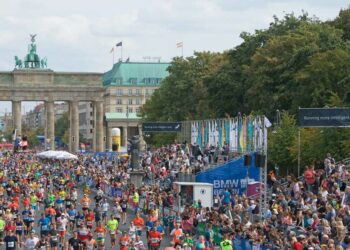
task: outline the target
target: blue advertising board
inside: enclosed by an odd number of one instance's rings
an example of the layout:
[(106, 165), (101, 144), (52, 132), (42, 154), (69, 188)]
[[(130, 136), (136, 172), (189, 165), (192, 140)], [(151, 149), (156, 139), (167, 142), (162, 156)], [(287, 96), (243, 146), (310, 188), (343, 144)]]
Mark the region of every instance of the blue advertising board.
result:
[(309, 127), (350, 127), (350, 108), (299, 108), (299, 126), (304, 128)]
[[(201, 173), (196, 176), (196, 182), (213, 183), (213, 192), (214, 196), (217, 194), (222, 194), (226, 187), (234, 193), (241, 194), (246, 193), (247, 183), (260, 180), (260, 169), (255, 166), (254, 154), (252, 154), (252, 164), (248, 167), (244, 167), (244, 158), (242, 157), (231, 161), (222, 165)], [(247, 169), (248, 171), (248, 179), (247, 176)]]

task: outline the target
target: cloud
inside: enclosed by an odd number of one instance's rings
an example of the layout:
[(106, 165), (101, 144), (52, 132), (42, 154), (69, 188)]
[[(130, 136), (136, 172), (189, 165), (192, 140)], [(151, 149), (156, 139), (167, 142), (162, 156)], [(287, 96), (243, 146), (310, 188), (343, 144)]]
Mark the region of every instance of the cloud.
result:
[[(176, 42), (184, 41), (184, 52), (187, 57), (195, 50), (223, 51), (232, 48), (241, 42), (239, 35), (242, 31), (254, 32), (255, 29), (267, 28), (274, 14), (281, 17), (286, 13), (294, 12), (298, 14), (303, 9), (314, 15), (319, 16), (321, 20), (334, 18), (341, 8), (347, 7), (348, 3), (342, 0), (336, 1), (319, 0), (316, 6), (313, 0), (298, 1), (294, 0), (154, 0), (104, 0), (100, 1), (64, 0), (57, 1), (37, 0), (2, 0), (2, 5), (0, 11), (0, 51), (2, 58), (0, 65), (1, 70), (13, 69), (13, 55), (25, 56), (30, 33), (37, 33), (38, 50), (40, 55), (48, 57), (50, 67), (54, 70), (69, 71), (106, 71), (111, 67), (112, 55), (108, 53), (113, 45), (122, 40), (124, 58), (130, 56), (132, 60), (142, 60), (142, 56), (161, 56), (163, 61), (167, 61), (180, 53), (175, 47)], [(117, 48), (116, 58), (121, 57), (121, 48)]]

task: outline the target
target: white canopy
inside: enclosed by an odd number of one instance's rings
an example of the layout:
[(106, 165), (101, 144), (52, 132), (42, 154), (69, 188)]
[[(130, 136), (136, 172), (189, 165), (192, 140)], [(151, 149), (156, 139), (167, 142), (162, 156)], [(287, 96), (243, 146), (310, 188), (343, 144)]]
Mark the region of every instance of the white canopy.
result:
[(40, 158), (47, 159), (51, 159), (68, 160), (72, 160), (77, 159), (79, 158), (75, 155), (65, 151), (56, 151), (50, 150), (48, 151), (44, 151), (37, 154), (36, 156)]

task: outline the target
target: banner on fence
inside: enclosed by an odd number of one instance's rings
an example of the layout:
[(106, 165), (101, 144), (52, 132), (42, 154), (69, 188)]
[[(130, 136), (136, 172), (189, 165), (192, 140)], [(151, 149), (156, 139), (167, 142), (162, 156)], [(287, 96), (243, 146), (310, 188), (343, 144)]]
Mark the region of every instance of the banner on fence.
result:
[[(260, 169), (255, 166), (254, 154), (252, 154), (251, 166), (247, 167), (244, 166), (244, 161), (243, 156), (237, 159), (229, 162), (220, 166), (201, 173), (196, 176), (196, 182), (213, 183), (213, 192), (214, 196), (217, 194), (222, 194), (225, 189), (227, 188), (235, 193), (241, 194), (246, 193), (247, 183), (259, 181), (260, 177)], [(246, 174), (248, 170), (248, 175)]]
[(262, 151), (267, 143), (267, 128), (271, 126), (271, 124), (265, 116), (240, 116), (235, 118), (198, 121), (191, 122), (191, 143), (199, 145), (203, 148), (213, 146), (217, 146), (222, 147), (226, 146), (230, 148), (230, 151), (241, 153), (256, 151)]

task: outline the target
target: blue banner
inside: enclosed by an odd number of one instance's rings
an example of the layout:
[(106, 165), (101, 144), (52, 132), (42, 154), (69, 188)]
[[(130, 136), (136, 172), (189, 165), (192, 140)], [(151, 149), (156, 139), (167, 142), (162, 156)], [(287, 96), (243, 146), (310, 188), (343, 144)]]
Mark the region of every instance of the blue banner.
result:
[[(260, 169), (255, 166), (254, 154), (252, 154), (251, 166), (247, 167), (244, 166), (244, 161), (243, 156), (237, 159), (229, 162), (222, 165), (201, 173), (196, 176), (196, 182), (213, 183), (213, 192), (214, 196), (217, 194), (222, 194), (226, 187), (234, 193), (242, 194), (246, 192), (247, 185), (247, 181), (249, 182), (260, 181)], [(248, 171), (248, 177), (247, 174), (247, 169)]]

